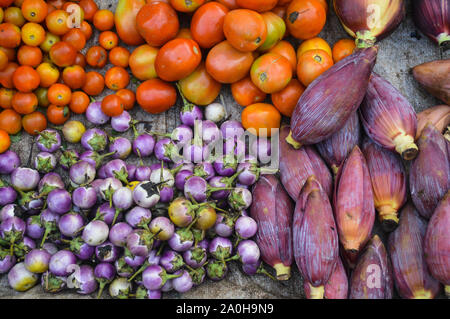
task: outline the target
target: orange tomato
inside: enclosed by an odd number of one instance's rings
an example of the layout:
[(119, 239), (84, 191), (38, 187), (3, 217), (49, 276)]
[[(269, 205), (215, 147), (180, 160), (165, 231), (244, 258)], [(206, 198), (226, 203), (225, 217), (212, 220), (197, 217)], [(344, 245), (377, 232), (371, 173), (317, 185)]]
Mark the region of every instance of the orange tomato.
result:
[(98, 41), (101, 47), (102, 46), (104, 49), (109, 50), (110, 50), (117, 46), (119, 41), (117, 34), (111, 31), (104, 31), (100, 33)]
[(86, 43), (86, 38), (83, 32), (78, 28), (72, 28), (74, 29), (70, 29), (63, 37), (62, 40), (66, 42), (71, 44), (77, 51), (80, 51), (85, 47)]
[(336, 63), (350, 55), (353, 54), (354, 50), (356, 46), (354, 40), (350, 39), (342, 39), (338, 41), (337, 41), (333, 47), (332, 54), (332, 58), (333, 56), (334, 63)]
[(328, 53), (322, 50), (311, 50), (306, 52), (302, 55), (298, 61), (297, 72), (297, 76), (298, 78), (304, 86), (308, 86), (312, 82), (324, 72), (330, 68), (333, 64), (333, 60), (328, 54)]
[(123, 112), (124, 108), (122, 98), (115, 94), (112, 94), (105, 97), (104, 97), (101, 103), (101, 108), (104, 114), (105, 114), (111, 117), (119, 116)]
[(253, 104), (264, 101), (266, 97), (266, 93), (260, 90), (252, 81), (250, 77), (246, 77), (246, 78), (231, 84), (231, 91), (233, 97), (237, 103), (244, 107)]
[(81, 0), (79, 3), (79, 4), (82, 9), (84, 13), (84, 18), (85, 20), (92, 21), (93, 18), (95, 14), (98, 10), (98, 7), (95, 1), (93, 0)]
[(125, 68), (129, 66), (130, 53), (126, 48), (122, 47), (114, 47), (109, 53), (109, 60), (113, 65), (118, 66)]
[(86, 54), (86, 62), (91, 66), (95, 68), (102, 68), (106, 65), (108, 57), (108, 55), (106, 51), (103, 47), (99, 46), (93, 46), (88, 49), (88, 50)]
[(203, 48), (210, 48), (219, 43), (225, 39), (223, 28), (225, 17), (229, 11), (224, 5), (216, 2), (209, 2), (200, 7), (194, 14), (191, 21), (190, 29), (192, 33), (192, 38)]
[(86, 73), (86, 80), (85, 84), (82, 88), (83, 91), (87, 94), (91, 96), (95, 96), (100, 94), (103, 91), (105, 84), (103, 76), (99, 73), (94, 71), (91, 71)]
[(21, 9), (23, 15), (25, 19), (31, 22), (34, 22), (39, 23), (45, 20), (45, 18), (47, 15), (48, 11), (48, 7), (47, 3), (43, 0), (24, 0), (22, 4)]
[(318, 35), (323, 28), (326, 22), (326, 10), (320, 2), (316, 0), (293, 0), (288, 6), (286, 14), (286, 24), (291, 35), (296, 38), (304, 40), (312, 38)]
[(96, 29), (100, 31), (106, 31), (112, 29), (114, 25), (114, 14), (109, 10), (104, 9), (100, 10), (97, 10), (94, 15), (93, 18), (93, 23)]
[(272, 93), (277, 92), (285, 88), (292, 78), (292, 69), (291, 65), (287, 59), (280, 55), (272, 53), (267, 53), (258, 58), (253, 64), (250, 73), (253, 83), (261, 90), (266, 93)]
[(22, 118), (22, 125), (24, 129), (28, 134), (32, 135), (36, 135), (43, 130), (47, 128), (47, 120), (45, 116), (40, 112), (39, 111), (35, 111), (31, 113), (26, 115)]
[(50, 86), (58, 81), (60, 74), (60, 73), (57, 67), (56, 67), (52, 64), (45, 62), (39, 65), (36, 69), (37, 73), (39, 74), (40, 80), (40, 86), (45, 88)]
[(36, 70), (29, 66), (24, 65), (18, 67), (13, 74), (13, 83), (16, 89), (21, 92), (30, 92), (34, 90), (38, 87), (40, 83), (40, 79), (39, 75)]
[(22, 27), (21, 32), (22, 40), (26, 45), (33, 46), (38, 46), (44, 42), (46, 33), (43, 27), (39, 24), (31, 22), (28, 22)]
[(22, 128), (21, 117), (22, 116), (12, 109), (4, 109), (0, 114), (0, 128), (1, 130), (5, 130), (8, 134), (17, 134)]
[(119, 89), (115, 94), (121, 98), (123, 103), (123, 106), (125, 110), (129, 110), (133, 108), (136, 101), (136, 97), (134, 92), (132, 90), (128, 89)]
[(293, 46), (288, 42), (283, 40), (284, 41), (281, 41), (268, 51), (270, 53), (278, 54), (286, 58), (290, 63), (292, 67), (293, 72), (293, 76), (296, 71), (297, 65), (297, 58), (295, 50)]
[(74, 65), (78, 65), (84, 68), (85, 68), (87, 63), (86, 64), (86, 59), (84, 55), (82, 53), (78, 52), (75, 59), (74, 64)]
[(74, 113), (79, 114), (84, 114), (86, 110), (90, 103), (90, 101), (89, 96), (85, 93), (81, 91), (77, 91), (72, 93), (71, 100), (69, 106), (70, 110)]
[(136, 91), (136, 99), (141, 108), (147, 112), (152, 114), (156, 114), (164, 112), (172, 107), (176, 103), (177, 97), (177, 93), (174, 87), (170, 84), (159, 79), (150, 79), (140, 84)]
[(319, 49), (324, 51), (327, 52), (330, 57), (332, 57), (332, 52), (331, 48), (327, 42), (323, 39), (318, 37), (314, 37), (314, 38), (303, 41), (300, 45), (297, 50), (297, 59), (299, 59), (302, 54), (310, 50), (314, 50)]
[(80, 28), (80, 29), (83, 33), (85, 37), (86, 41), (90, 39), (92, 35), (93, 31), (91, 26), (88, 22), (84, 21), (82, 21)]
[(13, 82), (13, 75), (16, 69), (19, 67), (17, 63), (11, 62), (9, 62), (6, 67), (2, 70), (0, 72), (0, 83), (3, 87), (12, 89), (14, 85)]
[(49, 87), (49, 88), (47, 93), (49, 102), (54, 105), (61, 106), (68, 105), (70, 102), (72, 93), (70, 89), (67, 85), (58, 83), (56, 83)]
[(57, 125), (61, 125), (63, 124), (69, 119), (70, 115), (70, 110), (68, 106), (60, 106), (52, 104), (47, 109), (47, 113), (46, 113), (48, 121), (53, 124)]
[(267, 36), (265, 42), (257, 50), (263, 51), (267, 51), (272, 48), (283, 39), (286, 31), (286, 26), (284, 20), (274, 13), (269, 11), (262, 14), (262, 16), (265, 22), (267, 30)]
[(16, 92), (13, 97), (12, 102), (12, 106), (15, 111), (20, 114), (27, 114), (31, 113), (37, 109), (38, 105), (38, 100), (35, 94), (34, 93), (30, 93)]
[(128, 71), (121, 67), (114, 66), (107, 71), (105, 75), (105, 85), (110, 89), (116, 91), (125, 88), (129, 83), (130, 79)]
[(21, 41), (21, 32), (19, 28), (17, 26), (10, 23), (3, 23), (1, 24), (0, 25), (0, 34), (2, 35), (0, 38), (0, 45), (1, 47), (10, 48), (14, 48), (20, 45)]
[(11, 109), (12, 107), (12, 100), (15, 93), (12, 89), (4, 88), (0, 88), (0, 107), (4, 109)]
[(288, 117), (291, 117), (299, 99), (304, 92), (305, 88), (297, 79), (292, 79), (286, 87), (282, 90), (271, 95), (271, 99), (273, 104), (280, 112), (282, 114)]
[(51, 48), (49, 54), (51, 61), (56, 65), (60, 67), (64, 67), (69, 66), (74, 64), (77, 55), (77, 51), (71, 44), (67, 42), (62, 41), (54, 44)]
[(145, 81), (157, 77), (155, 66), (156, 57), (158, 53), (158, 49), (145, 44), (138, 47), (131, 53), (129, 61), (129, 66), (133, 75), (140, 80)]
[(46, 32), (45, 38), (43, 42), (42, 42), (40, 46), (41, 50), (45, 52), (49, 52), (52, 46), (56, 43), (60, 41), (60, 37), (49, 32)]
[(42, 59), (42, 52), (38, 47), (34, 47), (25, 45), (22, 45), (17, 52), (17, 59), (20, 65), (27, 65), (31, 67), (36, 67), (41, 63)]
[(14, 48), (12, 48), (0, 47), (0, 51), (6, 55), (9, 61), (10, 62), (15, 61), (16, 57), (16, 52)]
[(248, 106), (242, 111), (241, 116), (242, 124), (245, 129), (258, 136), (271, 136), (272, 132), (272, 129), (277, 129), (280, 127), (281, 117), (280, 113), (273, 105), (264, 103), (256, 103)]
[(7, 54), (3, 51), (0, 51), (0, 71), (5, 69), (9, 61)]
[(11, 141), (9, 135), (5, 130), (1, 129), (0, 130), (0, 153), (3, 153), (8, 150), (11, 144)]
[(77, 89), (82, 88), (86, 81), (86, 73), (83, 67), (82, 67), (78, 65), (74, 65), (65, 68), (62, 73), (62, 77), (63, 81), (69, 88), (73, 89)]
[(190, 1), (182, 0), (169, 0), (170, 5), (176, 10), (180, 12), (186, 12), (184, 13), (193, 12), (198, 8), (203, 5), (203, 3), (207, 0), (188, 0)]
[(68, 24), (69, 14), (64, 10), (58, 9), (53, 11), (47, 15), (45, 20), (48, 31), (56, 35), (61, 36), (68, 32), (70, 29)]
[(248, 9), (253, 10), (259, 12), (263, 12), (272, 10), (277, 4), (279, 0), (236, 0), (236, 3), (239, 7)]
[(6, 8), (5, 12), (4, 13), (4, 20), (5, 22), (14, 24), (15, 26), (22, 27), (26, 22), (26, 21), (20, 8), (13, 6)]

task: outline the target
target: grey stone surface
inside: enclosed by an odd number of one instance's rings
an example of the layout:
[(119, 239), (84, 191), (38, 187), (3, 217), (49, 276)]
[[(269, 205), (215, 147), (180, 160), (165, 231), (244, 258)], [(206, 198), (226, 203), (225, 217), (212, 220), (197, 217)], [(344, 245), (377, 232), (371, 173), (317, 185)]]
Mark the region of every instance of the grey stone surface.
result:
[[(410, 13), (409, 6), (407, 18), (393, 34), (379, 43), (379, 53), (375, 71), (385, 77), (407, 97), (418, 112), (431, 106), (441, 103), (427, 93), (415, 82), (409, 70), (416, 65), (433, 60), (450, 57), (450, 52), (443, 53), (427, 38), (420, 34), (420, 39), (412, 36), (416, 31)], [(250, 277), (243, 275), (237, 264), (231, 264), (229, 275), (222, 281), (217, 283), (209, 281), (202, 285), (183, 295), (174, 293), (164, 294), (165, 298), (257, 298), (265, 299), (274, 298), (303, 298), (302, 280), (294, 264), (292, 278), (286, 282), (274, 282), (262, 275)], [(181, 103), (180, 98), (176, 106), (164, 114), (158, 115), (151, 115), (144, 112), (137, 106), (132, 111), (134, 118), (140, 120), (151, 121), (152, 129), (162, 132), (172, 129), (179, 123), (178, 114)], [(6, 275), (0, 277), (0, 298), (87, 298), (91, 296), (82, 296), (69, 292), (64, 292), (56, 295), (44, 294), (39, 286), (37, 286), (25, 293), (18, 293), (8, 287)], [(332, 45), (339, 39), (348, 37), (341, 26), (334, 12), (330, 10), (326, 26), (320, 35)], [(33, 138), (24, 132), (11, 147), (21, 155), (22, 163), (27, 163), (33, 143)], [(224, 99), (229, 114), (236, 119), (240, 119), (240, 113), (242, 109), (233, 99), (230, 92), (229, 86), (224, 86), (221, 94)], [(101, 0), (97, 2), (102, 9), (114, 10), (116, 1), (112, 0)], [(71, 118), (85, 122), (87, 127), (93, 127), (83, 117), (78, 115)], [(132, 132), (127, 132), (125, 136), (132, 138)], [(105, 90), (101, 96), (109, 94), (109, 90)], [(131, 84), (132, 89), (136, 89), (136, 84)], [(100, 71), (104, 74), (108, 67)], [(105, 130), (111, 131), (106, 125)], [(92, 39), (87, 46), (92, 45)], [(136, 162), (136, 157), (130, 160)], [(34, 147), (33, 154), (37, 152)]]

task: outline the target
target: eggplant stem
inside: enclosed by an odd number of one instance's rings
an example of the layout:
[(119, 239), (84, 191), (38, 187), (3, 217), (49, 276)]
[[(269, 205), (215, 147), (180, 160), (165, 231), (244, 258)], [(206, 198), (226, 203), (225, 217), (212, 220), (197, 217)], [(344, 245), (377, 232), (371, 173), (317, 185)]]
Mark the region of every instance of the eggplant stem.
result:
[(147, 260), (146, 260), (142, 266), (128, 279), (128, 282), (131, 282), (134, 278), (145, 270), (149, 264)]
[(50, 227), (46, 227), (45, 230), (44, 235), (41, 242), (40, 247), (42, 248), (47, 238), (51, 231), (51, 228)]
[(99, 286), (99, 291), (97, 295), (96, 299), (100, 299), (101, 296), (103, 291), (106, 284), (107, 283), (102, 282), (99, 284), (100, 288)]

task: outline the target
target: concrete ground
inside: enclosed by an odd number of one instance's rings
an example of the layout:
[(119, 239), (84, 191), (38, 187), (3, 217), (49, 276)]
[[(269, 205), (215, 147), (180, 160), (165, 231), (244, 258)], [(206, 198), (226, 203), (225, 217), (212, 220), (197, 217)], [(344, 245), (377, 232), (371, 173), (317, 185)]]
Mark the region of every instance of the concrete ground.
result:
[[(429, 107), (442, 103), (431, 96), (414, 81), (410, 71), (412, 67), (425, 62), (450, 57), (450, 52), (442, 53), (436, 45), (417, 31), (411, 18), (411, 8), (408, 7), (407, 17), (393, 34), (379, 43), (379, 52), (375, 71), (387, 79), (406, 96), (418, 112)], [(257, 298), (265, 299), (276, 298), (303, 298), (302, 280), (294, 264), (292, 278), (286, 282), (275, 282), (262, 275), (250, 277), (243, 275), (237, 264), (231, 264), (229, 275), (222, 281), (217, 283), (209, 281), (185, 294), (171, 293), (163, 295), (167, 298)], [(151, 121), (153, 129), (162, 132), (172, 130), (179, 122), (178, 115), (181, 102), (180, 98), (176, 106), (164, 114), (158, 115), (151, 115), (144, 112), (137, 106), (131, 112), (136, 119), (141, 120)], [(66, 292), (55, 295), (43, 293), (39, 286), (32, 289), (25, 293), (18, 293), (9, 288), (5, 274), (0, 279), (0, 298), (90, 298), (90, 296), (80, 296), (74, 293)], [(327, 40), (331, 46), (339, 39), (348, 37), (342, 28), (333, 10), (328, 15), (328, 21), (320, 36)], [(16, 138), (12, 148), (20, 154), (23, 164), (28, 160), (33, 139), (24, 132), (20, 138)], [(224, 86), (222, 92), (228, 112), (236, 119), (240, 119), (240, 112), (242, 108), (233, 100), (229, 86)], [(116, 1), (110, 0), (97, 0), (100, 8), (114, 11)], [(87, 127), (93, 127), (81, 116), (73, 116), (73, 118), (84, 122)], [(132, 138), (132, 131), (126, 133), (127, 137)], [(109, 94), (108, 90), (105, 90), (102, 96)], [(37, 149), (33, 148), (33, 154), (37, 153)], [(100, 72), (104, 73), (108, 66)], [(132, 84), (132, 88), (136, 88), (136, 84)], [(87, 46), (92, 45), (92, 39)], [(131, 158), (132, 162), (137, 158)], [(105, 127), (107, 131), (111, 128)]]

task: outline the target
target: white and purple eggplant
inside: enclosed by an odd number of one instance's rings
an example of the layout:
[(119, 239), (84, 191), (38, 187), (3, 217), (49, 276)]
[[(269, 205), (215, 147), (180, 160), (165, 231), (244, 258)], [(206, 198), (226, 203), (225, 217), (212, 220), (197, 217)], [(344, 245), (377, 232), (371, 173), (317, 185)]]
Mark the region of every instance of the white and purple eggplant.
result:
[(93, 128), (86, 130), (81, 139), (81, 145), (87, 150), (100, 151), (105, 149), (108, 143), (108, 137), (106, 133), (102, 130), (97, 128)]
[(54, 153), (56, 151), (61, 147), (61, 137), (60, 133), (55, 130), (51, 129), (46, 129), (38, 133), (38, 136), (36, 140), (36, 145), (38, 149), (42, 152)]

